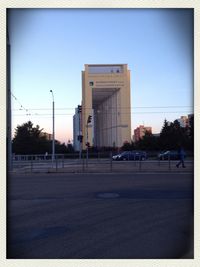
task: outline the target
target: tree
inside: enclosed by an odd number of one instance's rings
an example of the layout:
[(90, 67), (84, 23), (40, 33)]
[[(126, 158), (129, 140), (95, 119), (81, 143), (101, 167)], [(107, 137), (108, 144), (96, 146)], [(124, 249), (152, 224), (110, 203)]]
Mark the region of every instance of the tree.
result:
[(139, 148), (137, 149), (146, 150), (158, 150), (159, 148), (159, 138), (154, 136), (151, 132), (147, 131), (146, 130), (145, 134), (142, 139), (139, 140), (136, 144), (136, 146)]
[(70, 153), (71, 152), (68, 148), (63, 142), (62, 145), (59, 141), (55, 140), (55, 149), (56, 153), (64, 154), (65, 153)]
[[(156, 150), (177, 150), (180, 145), (184, 147), (184, 148), (188, 150), (193, 151), (194, 145), (194, 116), (190, 116), (189, 126), (183, 127), (180, 126), (180, 124), (177, 119), (173, 122), (168, 122), (165, 118), (161, 132), (159, 137), (156, 137), (149, 132), (146, 132), (144, 136), (140, 140), (136, 142), (132, 145), (130, 144), (126, 145), (126, 150), (130, 150), (135, 149), (140, 150), (147, 150), (151, 151)], [(125, 146), (122, 147), (125, 148)]]
[(37, 151), (38, 153), (39, 143), (39, 137), (41, 133), (42, 129), (40, 129), (38, 125), (35, 127), (33, 127), (33, 123), (30, 121), (28, 121), (28, 122), (21, 125), (18, 125), (16, 129), (15, 128), (15, 133), (13, 141), (13, 152), (17, 154), (35, 154)]
[(133, 143), (125, 142), (124, 141), (123, 147), (122, 145), (121, 150), (125, 151), (129, 151), (133, 150)]
[(70, 140), (68, 140), (67, 145), (67, 147), (66, 148), (68, 153), (73, 153), (74, 151), (73, 145), (72, 144)]
[[(13, 144), (13, 153), (18, 154), (45, 154), (47, 151), (50, 155), (52, 152), (52, 141), (47, 139), (45, 135), (41, 135), (42, 129), (37, 125), (33, 128), (33, 123), (30, 121), (27, 122), (22, 124), (23, 125), (18, 125), (16, 129), (15, 128), (15, 133), (12, 144)], [(66, 148), (65, 144), (61, 144), (56, 139), (55, 142), (55, 153), (64, 153), (68, 152), (67, 148)]]
[(179, 122), (176, 119), (174, 122), (170, 122), (170, 123), (165, 120), (160, 134), (160, 145), (161, 149), (166, 149), (168, 150), (177, 149), (180, 145), (186, 148), (187, 149), (189, 149), (189, 143), (188, 128), (186, 127), (181, 127)]
[(189, 120), (188, 135), (189, 139), (189, 143), (188, 146), (189, 144), (189, 149), (193, 151), (194, 149), (194, 115), (192, 115)]

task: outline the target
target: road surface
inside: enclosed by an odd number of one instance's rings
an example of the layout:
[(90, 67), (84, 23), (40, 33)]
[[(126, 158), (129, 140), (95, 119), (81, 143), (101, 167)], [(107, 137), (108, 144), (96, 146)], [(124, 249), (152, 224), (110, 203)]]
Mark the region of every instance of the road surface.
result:
[(46, 174), (13, 174), (8, 177), (8, 230), (7, 257), (18, 259), (162, 259), (193, 258), (193, 173), (171, 173), (141, 173), (81, 174), (58, 174), (54, 173)]

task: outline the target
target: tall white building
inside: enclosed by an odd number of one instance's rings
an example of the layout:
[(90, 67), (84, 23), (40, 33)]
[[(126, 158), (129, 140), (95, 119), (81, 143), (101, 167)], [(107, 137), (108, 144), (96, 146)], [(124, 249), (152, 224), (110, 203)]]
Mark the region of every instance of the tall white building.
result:
[[(85, 148), (85, 144), (89, 142), (91, 146), (104, 147), (121, 147), (124, 142), (131, 142), (131, 128), (130, 95), (130, 71), (128, 68), (127, 64), (90, 64), (86, 64), (85, 69), (82, 73), (82, 121), (83, 143), (83, 149)], [(92, 116), (91, 123), (88, 124), (88, 116)]]

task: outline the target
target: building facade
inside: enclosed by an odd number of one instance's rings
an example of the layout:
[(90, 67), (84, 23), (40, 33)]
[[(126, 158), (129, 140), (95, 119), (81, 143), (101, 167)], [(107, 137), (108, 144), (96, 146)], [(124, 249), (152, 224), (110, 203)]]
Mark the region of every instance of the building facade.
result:
[(146, 132), (148, 132), (152, 134), (152, 127), (146, 127), (143, 125), (141, 125), (135, 129), (134, 132), (134, 141), (136, 142), (143, 138)]
[[(85, 65), (85, 69), (82, 73), (82, 121), (83, 143), (83, 150), (87, 141), (91, 146), (100, 147), (121, 147), (125, 141), (131, 142), (131, 123), (130, 100), (130, 71), (127, 67), (127, 64), (115, 64), (97, 65), (91, 64), (93, 65)], [(90, 123), (88, 123), (88, 118), (90, 115), (92, 119)]]
[(189, 126), (189, 120), (188, 116), (182, 116), (178, 119), (177, 120), (179, 123), (181, 128), (182, 126), (184, 128)]

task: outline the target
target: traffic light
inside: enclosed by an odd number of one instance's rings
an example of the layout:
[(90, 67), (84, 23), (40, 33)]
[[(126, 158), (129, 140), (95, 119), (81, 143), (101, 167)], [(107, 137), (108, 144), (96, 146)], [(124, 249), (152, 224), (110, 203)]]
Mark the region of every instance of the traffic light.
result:
[(78, 105), (78, 113), (81, 113), (82, 111), (82, 106), (80, 105)]
[(90, 146), (90, 143), (88, 142), (87, 141), (86, 145), (89, 149)]
[(92, 117), (93, 116), (89, 115), (87, 121), (87, 123), (91, 123), (92, 119)]
[(80, 143), (82, 143), (83, 137), (83, 135), (78, 135), (77, 138), (79, 142), (80, 140)]

